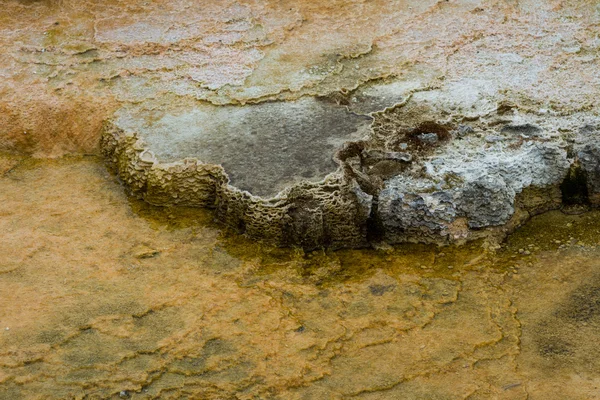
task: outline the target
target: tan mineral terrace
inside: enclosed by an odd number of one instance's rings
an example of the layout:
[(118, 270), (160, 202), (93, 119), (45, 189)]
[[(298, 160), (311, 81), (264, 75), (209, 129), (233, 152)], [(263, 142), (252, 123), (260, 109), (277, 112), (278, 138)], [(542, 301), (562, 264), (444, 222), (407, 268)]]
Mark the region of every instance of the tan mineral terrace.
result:
[(0, 399), (293, 399), (453, 400), (457, 399), (600, 400), (600, 156), (600, 3), (590, 0), (475, 0), (421, 1), (399, 0), (171, 0), (0, 0)]
[(573, 216), (556, 211), (535, 217), (495, 252), (484, 251), (479, 243), (458, 247), (407, 245), (377, 250), (304, 251), (274, 248), (221, 232), (207, 211), (181, 207), (159, 208), (127, 197), (98, 157), (38, 161), (6, 155), (1, 158), (0, 199), (0, 399), (459, 399), (599, 399), (600, 272), (600, 215), (596, 211)]

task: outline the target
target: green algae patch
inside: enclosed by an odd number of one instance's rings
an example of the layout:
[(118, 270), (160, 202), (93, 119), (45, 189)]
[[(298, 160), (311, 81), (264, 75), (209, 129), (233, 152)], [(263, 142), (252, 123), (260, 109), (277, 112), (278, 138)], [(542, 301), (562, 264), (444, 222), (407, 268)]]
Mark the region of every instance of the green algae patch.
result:
[(128, 200), (132, 212), (147, 221), (153, 229), (165, 228), (169, 230), (174, 230), (188, 228), (200, 228), (206, 226), (216, 226), (214, 219), (214, 215), (210, 210), (198, 208), (166, 206), (164, 207), (155, 206), (129, 195)]

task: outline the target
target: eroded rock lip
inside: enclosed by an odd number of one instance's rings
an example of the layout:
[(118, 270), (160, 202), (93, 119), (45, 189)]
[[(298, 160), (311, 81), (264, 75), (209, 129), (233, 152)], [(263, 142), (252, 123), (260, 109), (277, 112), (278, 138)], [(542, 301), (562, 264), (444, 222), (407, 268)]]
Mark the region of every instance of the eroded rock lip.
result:
[[(145, 125), (122, 113), (106, 124), (102, 146), (105, 154), (134, 193), (154, 204), (215, 207), (218, 218), (237, 231), (282, 245), (349, 247), (363, 246), (376, 239), (390, 243), (415, 242), (444, 244), (462, 242), (479, 238), (501, 239), (534, 214), (561, 207), (564, 198), (584, 200), (592, 205), (599, 203), (598, 168), (600, 158), (598, 122), (591, 115), (577, 113), (567, 116), (543, 115), (514, 107), (507, 110), (499, 101), (497, 108), (490, 110), (490, 100), (475, 99), (479, 106), (452, 103), (452, 94), (444, 89), (414, 94), (410, 101), (366, 116), (351, 112), (342, 104), (310, 98), (289, 103), (269, 103), (239, 107), (227, 106), (210, 115), (203, 109), (146, 119)], [(480, 112), (465, 119), (464, 108)], [(578, 178), (566, 185), (564, 180), (576, 173)], [(565, 195), (565, 189), (578, 193)]]
[(173, 162), (187, 158), (196, 158), (205, 163), (222, 165), (229, 177), (231, 185), (257, 196), (268, 198), (301, 181), (319, 182), (339, 167), (332, 155), (344, 142), (361, 139), (368, 134), (372, 117), (351, 113), (344, 106), (316, 98), (306, 97), (296, 101), (282, 102), (268, 102), (244, 106), (215, 106), (207, 104), (196, 105), (192, 108), (167, 112), (132, 108), (120, 109), (114, 120), (115, 126), (131, 133), (135, 132), (145, 141), (147, 148), (163, 162)]

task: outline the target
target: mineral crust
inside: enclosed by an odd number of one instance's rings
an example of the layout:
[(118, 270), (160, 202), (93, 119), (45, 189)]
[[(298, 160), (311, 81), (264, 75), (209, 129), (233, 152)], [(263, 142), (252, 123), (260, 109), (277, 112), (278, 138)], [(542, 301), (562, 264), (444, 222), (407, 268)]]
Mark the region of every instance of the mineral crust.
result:
[[(304, 98), (299, 101), (248, 106), (243, 111), (236, 107), (209, 111), (192, 111), (150, 119), (144, 112), (125, 110), (106, 124), (102, 141), (104, 154), (134, 194), (155, 205), (180, 205), (215, 208), (217, 217), (238, 232), (281, 245), (348, 247), (363, 246), (376, 240), (390, 243), (413, 242), (448, 244), (482, 238), (498, 241), (533, 215), (557, 208), (572, 201), (574, 192), (581, 191), (576, 202), (581, 205), (597, 205), (600, 199), (600, 177), (597, 119), (587, 113), (573, 113), (567, 116), (519, 109), (509, 103), (484, 101), (486, 96), (466, 83), (462, 86), (418, 92), (401, 104), (382, 104), (381, 110), (362, 114), (331, 103), (332, 95), (322, 99)], [(471, 99), (465, 104), (461, 93), (470, 92)]]

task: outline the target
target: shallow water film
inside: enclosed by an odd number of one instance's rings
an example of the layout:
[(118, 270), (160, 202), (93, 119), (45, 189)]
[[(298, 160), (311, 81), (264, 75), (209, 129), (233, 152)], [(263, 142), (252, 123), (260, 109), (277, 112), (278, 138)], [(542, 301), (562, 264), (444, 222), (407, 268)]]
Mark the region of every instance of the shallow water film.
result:
[(117, 179), (106, 171), (101, 158), (91, 157), (39, 161), (4, 154), (0, 164), (0, 254), (0, 399), (198, 398), (203, 399), (511, 399), (600, 399), (600, 351), (596, 339), (600, 333), (600, 212), (573, 215), (555, 211), (533, 218), (496, 251), (485, 250), (480, 242), (461, 247), (409, 245), (372, 250), (314, 251), (272, 248), (223, 232), (209, 211), (180, 208), (157, 208), (127, 197)]

